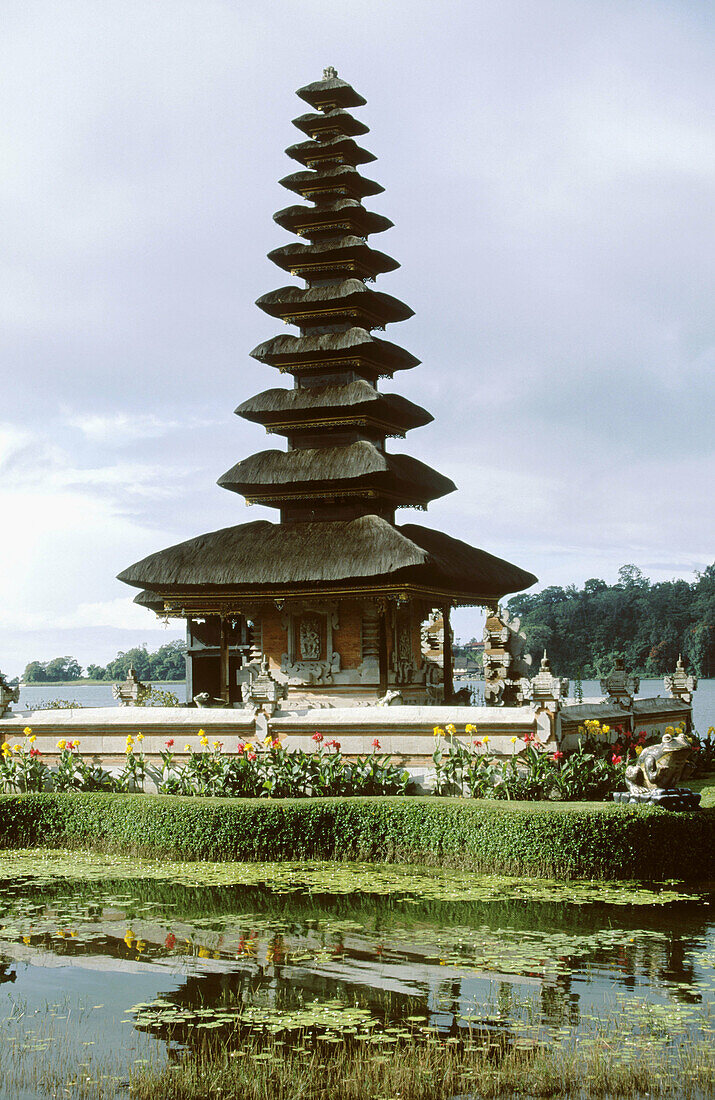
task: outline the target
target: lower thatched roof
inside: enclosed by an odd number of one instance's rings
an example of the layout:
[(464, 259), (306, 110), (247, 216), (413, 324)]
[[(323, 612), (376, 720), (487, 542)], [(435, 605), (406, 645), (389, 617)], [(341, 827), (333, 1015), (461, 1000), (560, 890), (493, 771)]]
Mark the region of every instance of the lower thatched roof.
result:
[(295, 205), (277, 211), (274, 215), (274, 221), (283, 228), (291, 232), (299, 232), (310, 239), (320, 236), (327, 232), (332, 233), (337, 229), (365, 237), (391, 228), (394, 224), (383, 215), (367, 210), (358, 200), (346, 198), (330, 204), (322, 204), (318, 207)]
[(289, 424), (297, 428), (320, 417), (332, 417), (338, 420), (364, 416), (379, 421), (401, 432), (430, 423), (433, 418), (427, 411), (399, 395), (381, 393), (364, 380), (358, 380), (344, 385), (293, 389), (273, 388), (258, 394), (240, 404), (234, 412), (241, 417), (270, 427), (275, 424)]
[(353, 262), (374, 276), (396, 270), (400, 266), (398, 262), (381, 251), (371, 248), (363, 239), (349, 234), (336, 239), (330, 239), (309, 244), (298, 242), (293, 242), (275, 249), (268, 253), (268, 258), (284, 271), (308, 270), (319, 265), (321, 271), (330, 270), (330, 265), (344, 265)]
[(305, 197), (309, 196), (314, 191), (323, 188), (335, 195), (345, 195), (359, 200), (367, 196), (373, 196), (384, 192), (384, 187), (376, 182), (363, 176), (352, 166), (331, 164), (314, 171), (309, 169), (288, 175), (278, 182), (285, 188)]
[(252, 498), (259, 496), (284, 499), (286, 493), (311, 490), (316, 496), (323, 496), (326, 489), (338, 497), (341, 490), (369, 489), (398, 498), (406, 504), (422, 504), (452, 492), (457, 488), (452, 481), (418, 460), (407, 455), (386, 453), (372, 442), (361, 440), (351, 444), (285, 451), (271, 450), (259, 452), (240, 461), (218, 480), (219, 486)]
[(137, 600), (149, 606), (159, 594), (168, 598), (201, 592), (246, 594), (267, 588), (276, 592), (301, 586), (341, 583), (347, 586), (413, 584), (449, 593), (453, 598), (476, 603), (500, 599), (505, 594), (527, 588), (537, 581), (534, 575), (484, 551), (472, 547), (441, 532), (415, 525), (396, 526), (375, 515), (346, 521), (281, 524), (259, 521), (204, 534), (149, 556), (119, 574), (121, 581), (146, 590)]
[(288, 147), (285, 151), (288, 156), (309, 168), (315, 159), (326, 156), (346, 164), (358, 165), (372, 162), (377, 159), (375, 155), (358, 145), (352, 138), (340, 137), (320, 142), (309, 140)]
[(359, 279), (349, 278), (337, 284), (304, 288), (293, 286), (286, 286), (265, 294), (256, 300), (256, 305), (271, 316), (288, 319), (294, 315), (300, 316), (302, 323), (329, 315), (331, 320), (336, 313), (350, 317), (356, 310), (364, 313), (371, 326), (404, 320), (413, 316), (414, 311), (394, 296), (370, 289)]
[(311, 138), (325, 134), (330, 135), (356, 136), (365, 134), (369, 132), (369, 127), (346, 111), (338, 109), (321, 112), (304, 114), (293, 120), (293, 125)]
[(314, 369), (315, 364), (325, 360), (326, 368), (334, 371), (341, 360), (350, 360), (351, 369), (359, 370), (361, 364), (372, 364), (374, 373), (392, 375), (395, 370), (410, 369), (420, 364), (420, 360), (394, 343), (374, 336), (363, 327), (353, 326), (343, 332), (331, 332), (308, 336), (297, 336), (290, 334), (281, 334), (260, 344), (250, 352), (251, 357), (279, 368), (299, 368), (303, 364), (309, 364)]

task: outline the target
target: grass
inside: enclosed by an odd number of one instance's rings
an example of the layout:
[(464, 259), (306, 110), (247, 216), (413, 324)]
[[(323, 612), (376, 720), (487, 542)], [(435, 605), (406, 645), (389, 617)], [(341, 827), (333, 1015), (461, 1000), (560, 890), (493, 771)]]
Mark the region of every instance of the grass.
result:
[(701, 793), (701, 808), (710, 808), (715, 807), (715, 775), (709, 775), (703, 778), (685, 781), (684, 785), (693, 790)]
[(471, 1043), (431, 1036), (425, 1040), (392, 1038), (392, 1042), (356, 1044), (329, 1037), (311, 1044), (303, 1039), (288, 1045), (279, 1040), (249, 1041), (228, 1050), (222, 1045), (207, 1045), (178, 1064), (161, 1068), (139, 1068), (133, 1072), (131, 1083), (134, 1100), (203, 1100), (210, 1097), (241, 1097), (245, 1100), (389, 1100), (448, 1100), (464, 1094), (482, 1098), (519, 1096), (540, 1097), (693, 1097), (706, 1095), (715, 1083), (715, 1068), (711, 1045), (682, 1043), (675, 1051), (646, 1038), (634, 1045), (625, 1044), (615, 1020), (590, 1039), (549, 1046), (524, 1038), (506, 1049), (500, 1039), (476, 1039)]

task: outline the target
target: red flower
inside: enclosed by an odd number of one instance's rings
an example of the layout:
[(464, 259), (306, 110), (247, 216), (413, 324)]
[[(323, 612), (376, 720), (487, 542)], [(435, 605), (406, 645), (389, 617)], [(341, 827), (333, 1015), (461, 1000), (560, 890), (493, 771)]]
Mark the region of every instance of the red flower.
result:
[(67, 750), (74, 750), (76, 744), (72, 741), (67, 741), (66, 746)]
[(317, 743), (323, 742), (324, 736), (322, 733), (316, 731), (312, 736), (312, 740)]
[(256, 753), (254, 752), (251, 752), (247, 753), (247, 759), (250, 761), (255, 761), (256, 759)]
[(37, 757), (41, 755), (41, 751), (38, 749), (34, 747), (32, 747), (29, 752), (30, 757)]
[(340, 749), (340, 742), (334, 739), (326, 742), (326, 747), (333, 748), (337, 751), (341, 750)]
[(176, 938), (173, 933), (169, 933), (166, 937), (165, 942), (165, 949), (170, 950), (175, 946), (176, 942)]
[(271, 743), (271, 747), (272, 749), (276, 749), (280, 748), (281, 744), (281, 743), (279, 738), (275, 738)]
[(237, 751), (239, 755), (244, 753), (245, 749), (245, 743), (239, 741), (237, 747)]
[(638, 732), (638, 741), (642, 744), (644, 744), (646, 740), (647, 736), (645, 729)]
[(530, 733), (526, 733), (523, 738), (523, 739), (526, 745), (527, 744), (535, 740), (535, 735)]
[(557, 762), (564, 758), (564, 753), (560, 751), (555, 751), (552, 755), (552, 759)]
[(621, 764), (623, 759), (621, 755), (614, 753), (611, 757), (611, 762), (615, 765)]
[(373, 740), (372, 745), (373, 749), (380, 749), (380, 743), (378, 739), (377, 738)]
[(475, 747), (479, 747), (482, 745), (482, 741), (477, 739), (475, 739), (473, 743)]
[(170, 739), (165, 742), (167, 748), (172, 748), (174, 744), (174, 739), (172, 738)]

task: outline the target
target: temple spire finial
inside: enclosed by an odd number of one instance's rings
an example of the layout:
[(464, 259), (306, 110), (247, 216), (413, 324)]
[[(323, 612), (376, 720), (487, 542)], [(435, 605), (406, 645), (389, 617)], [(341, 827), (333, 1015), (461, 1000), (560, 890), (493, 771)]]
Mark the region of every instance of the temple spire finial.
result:
[(323, 80), (327, 80), (337, 78), (338, 74), (337, 70), (333, 66), (329, 66), (323, 69)]

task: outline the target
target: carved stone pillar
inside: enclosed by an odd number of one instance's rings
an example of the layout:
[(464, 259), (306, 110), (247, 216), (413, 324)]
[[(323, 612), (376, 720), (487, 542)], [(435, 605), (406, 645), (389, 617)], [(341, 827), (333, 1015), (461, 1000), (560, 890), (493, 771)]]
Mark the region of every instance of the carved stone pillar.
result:
[(371, 602), (364, 606), (362, 612), (362, 633), (361, 637), (362, 657), (360, 672), (361, 683), (380, 684), (380, 628), (379, 613), (377, 605)]

